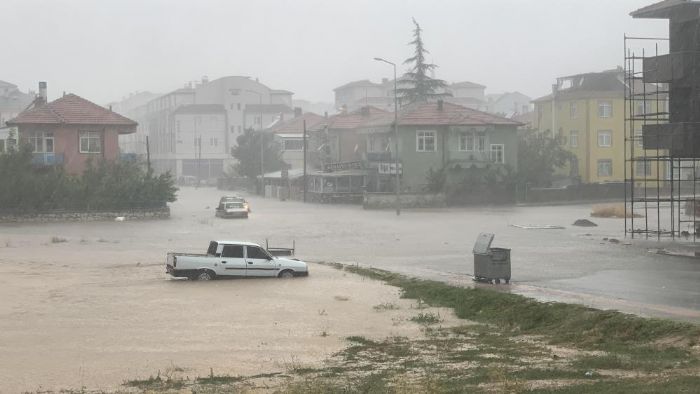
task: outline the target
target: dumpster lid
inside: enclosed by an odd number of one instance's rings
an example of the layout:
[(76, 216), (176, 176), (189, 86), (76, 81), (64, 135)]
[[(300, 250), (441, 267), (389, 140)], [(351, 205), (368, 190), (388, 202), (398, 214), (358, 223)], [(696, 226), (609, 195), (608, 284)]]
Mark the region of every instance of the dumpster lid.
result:
[(480, 233), (474, 245), (473, 250), (473, 254), (485, 254), (489, 253), (489, 249), (492, 242), (495, 236), (494, 234), (490, 233)]

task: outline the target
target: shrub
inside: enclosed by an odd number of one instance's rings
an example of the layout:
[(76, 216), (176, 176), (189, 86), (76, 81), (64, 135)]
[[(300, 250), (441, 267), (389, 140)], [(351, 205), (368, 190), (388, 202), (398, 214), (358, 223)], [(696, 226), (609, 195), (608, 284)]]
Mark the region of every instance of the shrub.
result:
[(70, 210), (84, 210), (150, 208), (165, 206), (167, 202), (175, 202), (177, 189), (170, 173), (156, 175), (151, 171), (144, 170), (142, 166), (135, 162), (90, 162), (84, 173), (79, 176), (68, 175), (61, 167), (38, 167), (33, 165), (31, 149), (25, 146), (18, 150), (0, 155), (0, 177), (4, 183), (0, 191), (0, 207), (7, 210), (22, 212), (31, 212), (61, 209)]

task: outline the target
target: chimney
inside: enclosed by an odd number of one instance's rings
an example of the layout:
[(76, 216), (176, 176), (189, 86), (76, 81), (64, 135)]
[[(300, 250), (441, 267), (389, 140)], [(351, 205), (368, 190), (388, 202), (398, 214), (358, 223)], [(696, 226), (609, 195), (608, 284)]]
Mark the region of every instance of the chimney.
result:
[(324, 111), (324, 118), (328, 118), (328, 111)]
[(438, 99), (437, 102), (437, 109), (441, 111), (443, 110), (443, 99)]
[(47, 82), (43, 81), (42, 81), (40, 82), (39, 83), (39, 94), (38, 98), (40, 99), (42, 105), (43, 104), (47, 103)]
[(294, 117), (297, 118), (301, 116), (302, 116), (302, 108), (300, 107), (294, 107)]

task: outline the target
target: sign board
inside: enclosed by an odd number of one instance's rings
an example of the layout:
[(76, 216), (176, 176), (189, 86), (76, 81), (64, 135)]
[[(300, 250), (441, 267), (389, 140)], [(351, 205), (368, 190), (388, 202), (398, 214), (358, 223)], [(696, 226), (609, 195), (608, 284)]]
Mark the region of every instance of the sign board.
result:
[[(383, 162), (378, 164), (378, 173), (381, 174), (396, 174), (396, 163), (392, 162)], [(399, 174), (402, 174), (402, 163), (398, 163), (398, 170)]]
[(343, 162), (324, 164), (324, 171), (328, 172), (345, 170), (354, 169), (362, 169), (362, 162), (358, 161), (351, 162)]

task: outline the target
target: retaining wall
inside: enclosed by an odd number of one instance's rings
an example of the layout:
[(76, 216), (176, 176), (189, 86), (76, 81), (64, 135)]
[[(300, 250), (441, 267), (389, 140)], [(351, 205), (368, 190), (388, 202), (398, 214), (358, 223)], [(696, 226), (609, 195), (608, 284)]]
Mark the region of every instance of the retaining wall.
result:
[[(402, 193), (400, 196), (400, 202), (401, 208), (426, 208), (447, 207), (446, 196), (443, 194), (410, 194)], [(393, 193), (365, 193), (363, 197), (363, 209), (392, 209), (396, 207), (396, 195)]]
[(167, 205), (166, 207), (147, 209), (114, 210), (106, 211), (85, 211), (81, 212), (73, 211), (57, 211), (28, 213), (6, 212), (0, 212), (0, 223), (27, 222), (65, 222), (88, 221), (112, 221), (119, 217), (123, 217), (125, 221), (138, 220), (143, 220), (166, 219), (170, 218), (170, 209)]

